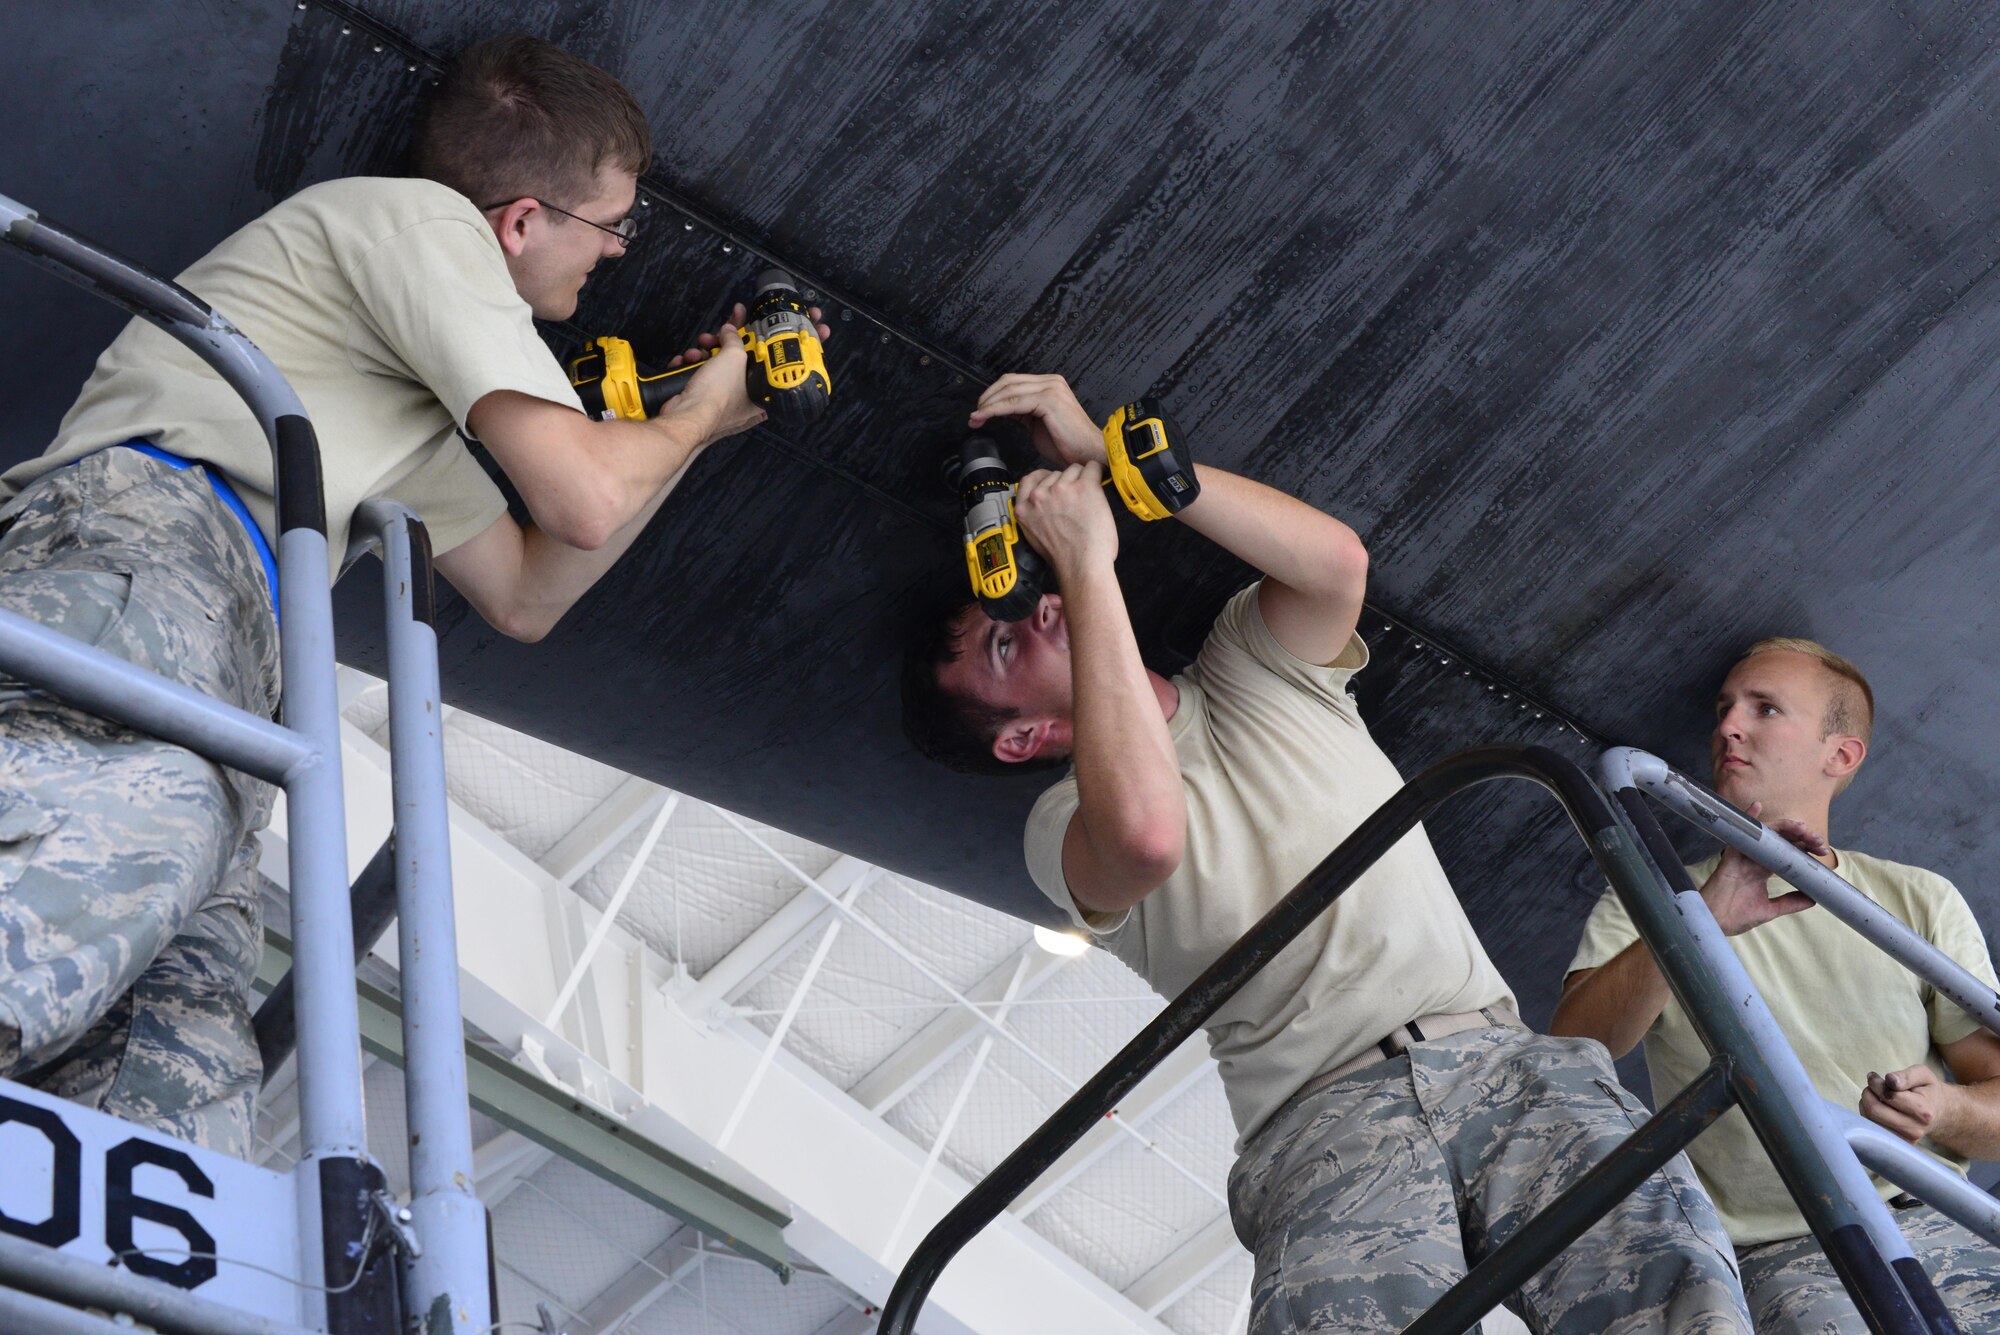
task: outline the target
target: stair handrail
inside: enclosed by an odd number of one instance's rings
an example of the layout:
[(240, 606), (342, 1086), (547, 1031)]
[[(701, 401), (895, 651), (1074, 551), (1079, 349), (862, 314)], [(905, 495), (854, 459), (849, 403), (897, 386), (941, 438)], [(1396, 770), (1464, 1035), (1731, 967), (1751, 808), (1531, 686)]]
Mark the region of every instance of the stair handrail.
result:
[(1527, 779), (1554, 794), (1656, 958), (1676, 996), (1706, 1018), (1702, 1036), (1716, 1057), (1703, 1076), (1482, 1261), (1407, 1329), (1404, 1335), (1461, 1335), (1732, 1105), (1755, 1106), (1767, 1148), (1817, 1236), (1821, 1238), (1870, 1328), (1880, 1335), (1938, 1335), (1955, 1330), (1946, 1316), (1940, 1325), (1862, 1224), (1865, 1210), (1808, 1136), (1796, 1094), (1778, 1087), (1763, 1051), (1742, 1027), (1708, 959), (1693, 946), (1660, 876), (1622, 813), (1576, 762), (1544, 747), (1492, 746), (1463, 751), (1434, 763), (1392, 795), (950, 1210), (911, 1253), (882, 1309), (878, 1335), (911, 1335), (926, 1296), (951, 1258), (1136, 1085), (1442, 800), (1479, 784), (1502, 778)]
[(1779, 876), (1977, 1019), (1989, 1031), (2000, 1035), (2000, 992), (1937, 948), (1842, 877), (1765, 824), (1652, 753), (1623, 746), (1607, 750), (1600, 759), (1600, 776), (1610, 789), (1633, 785), (1684, 819)]
[(274, 724), (9, 612), (0, 611), (0, 669), (91, 712), (183, 746), (282, 786), (286, 795), (298, 1028), (301, 1229), (320, 1244), (306, 1249), (312, 1321), (336, 1332), (365, 1327), (396, 1301), (390, 1288), (374, 1281), (328, 1290), (353, 1270), (352, 1245), (370, 1232), (380, 1171), (368, 1158), (359, 1056), (360, 1036), (353, 967), (329, 560), (319, 445), (303, 405), (279, 369), (235, 326), (196, 295), (0, 194), (0, 241), (44, 267), (160, 328), (195, 353), (244, 399), (272, 449), (276, 508), (281, 720)]

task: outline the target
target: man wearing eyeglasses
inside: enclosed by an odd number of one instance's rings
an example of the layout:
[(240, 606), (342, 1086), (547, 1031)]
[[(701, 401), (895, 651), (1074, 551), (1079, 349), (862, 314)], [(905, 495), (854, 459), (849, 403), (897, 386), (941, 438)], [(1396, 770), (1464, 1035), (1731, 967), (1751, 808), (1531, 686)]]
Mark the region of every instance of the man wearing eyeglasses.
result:
[[(650, 159), (650, 130), (633, 96), (611, 76), (540, 40), (513, 35), (471, 47), (438, 87), (415, 137), (415, 178), (345, 178), (310, 187), (253, 220), (180, 275), (180, 281), (244, 330), (286, 374), (314, 421), (322, 448), (328, 541), (337, 562), (359, 503), (386, 495), (421, 514), (441, 571), (490, 624), (518, 640), (541, 638), (635, 540), (691, 461), (711, 444), (761, 421), (745, 390), (745, 353), (731, 323), (697, 340), (715, 355), (661, 414), (645, 423), (589, 419), (532, 321), (570, 317), (590, 272), (634, 244), (636, 181)], [(272, 789), (186, 751), (111, 725), (0, 677), (0, 1075), (238, 1155), (247, 1152), (260, 1071), (246, 1001), (261, 947), (254, 834), (270, 817)], [(273, 479), (267, 443), (243, 403), (211, 370), (164, 333), (134, 320), (103, 354), (47, 452), (0, 479), (0, 605), (250, 711), (269, 715), (277, 702)], [(526, 502), (525, 525), (460, 439), (461, 431), (481, 441)]]

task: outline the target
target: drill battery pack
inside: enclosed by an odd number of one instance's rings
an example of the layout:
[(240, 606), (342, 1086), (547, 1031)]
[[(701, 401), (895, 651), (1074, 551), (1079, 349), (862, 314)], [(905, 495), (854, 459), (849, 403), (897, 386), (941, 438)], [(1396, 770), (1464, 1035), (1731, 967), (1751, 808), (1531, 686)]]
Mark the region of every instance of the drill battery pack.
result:
[(1115, 410), (1103, 430), (1111, 482), (1129, 511), (1144, 521), (1167, 519), (1184, 508), (1200, 494), (1191, 453), (1158, 399), (1147, 396)]

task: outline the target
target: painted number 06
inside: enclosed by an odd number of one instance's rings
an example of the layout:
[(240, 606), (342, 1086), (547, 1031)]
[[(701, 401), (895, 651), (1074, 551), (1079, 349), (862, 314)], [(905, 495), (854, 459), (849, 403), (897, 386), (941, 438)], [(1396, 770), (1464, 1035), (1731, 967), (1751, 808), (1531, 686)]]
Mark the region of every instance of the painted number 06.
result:
[[(191, 1157), (180, 1151), (132, 1137), (105, 1153), (105, 1245), (134, 1273), (190, 1290), (216, 1277), (215, 1240), (186, 1210), (137, 1195), (133, 1185), (135, 1170), (149, 1164), (176, 1174), (192, 1194), (213, 1199), (213, 1183)], [(46, 1246), (61, 1247), (81, 1236), (82, 1150), (80, 1142), (55, 1112), (0, 1095), (0, 1125), (18, 1123), (38, 1131), (48, 1142), (52, 1155), (52, 1188), (48, 1214), (42, 1220), (20, 1220), (0, 1211), (0, 1232)], [(178, 1231), (192, 1255), (175, 1265), (135, 1251), (134, 1224), (141, 1219)]]

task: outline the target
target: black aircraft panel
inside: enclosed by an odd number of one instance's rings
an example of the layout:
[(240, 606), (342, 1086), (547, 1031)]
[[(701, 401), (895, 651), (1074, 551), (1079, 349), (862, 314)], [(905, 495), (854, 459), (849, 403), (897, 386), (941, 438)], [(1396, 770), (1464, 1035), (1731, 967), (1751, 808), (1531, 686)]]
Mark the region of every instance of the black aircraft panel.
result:
[[(550, 342), (618, 330), (661, 359), (746, 291), (760, 250), (814, 282), (835, 329), (836, 408), (806, 431), (759, 430), (704, 457), (616, 572), (543, 644), (510, 644), (449, 599), (444, 615), (447, 692), (461, 706), (1019, 914), (1046, 916), (1019, 860), (1019, 824), (1040, 784), (955, 778), (909, 755), (896, 727), (895, 651), (912, 599), (957, 557), (938, 467), (984, 377), (1006, 369), (1062, 370), (1097, 412), (1147, 389), (1164, 394), (1203, 458), (1296, 491), (1356, 524), (1372, 549), (1371, 668), (1356, 681), (1376, 734), (1405, 771), (1477, 741), (1540, 740), (1586, 758), (1602, 739), (1647, 745), (1700, 772), (1712, 687), (1739, 647), (1769, 632), (1821, 637), (1872, 673), (1881, 708), (1873, 758), (1837, 811), (1835, 840), (1944, 871), (1990, 916), (2000, 635), (1992, 615), (2000, 425), (2000, 248), (2000, 23), (1977, 5), (1714, 3), (1661, 12), (1555, 3), (1369, 6), (1289, 0), (1243, 7), (979, 2), (669, 9), (622, 0), (133, 7), (102, 3), (13, 8), (0, 23), (0, 189), (168, 272), (286, 193), (336, 174), (393, 170), (433, 59), (509, 26), (555, 38), (627, 79), (657, 127), (644, 240), (594, 278), (581, 313)], [(1597, 881), (1548, 800), (1520, 786), (1481, 793), (1434, 818), (1430, 830), (1491, 951), (1542, 1021)], [(1, 459), (37, 452), (118, 319), (23, 265), (0, 266)], [(1244, 568), (1176, 526), (1125, 524), (1122, 569), (1146, 651), (1164, 671), (1184, 664)], [(372, 580), (342, 589), (346, 655), (376, 665)]]

